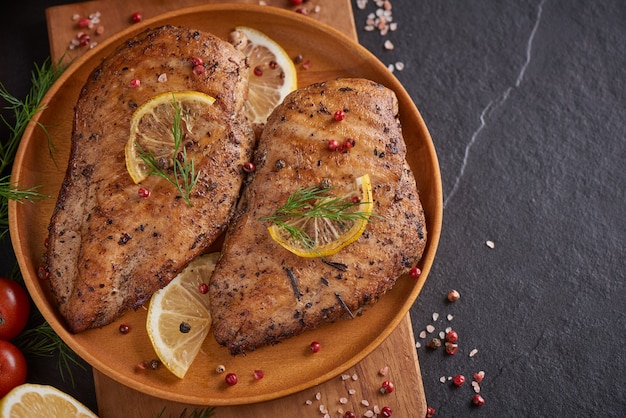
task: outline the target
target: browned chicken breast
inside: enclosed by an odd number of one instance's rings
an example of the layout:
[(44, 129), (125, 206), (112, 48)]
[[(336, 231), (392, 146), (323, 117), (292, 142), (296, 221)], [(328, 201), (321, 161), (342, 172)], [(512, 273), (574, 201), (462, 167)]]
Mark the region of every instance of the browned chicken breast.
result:
[[(238, 210), (226, 235), (221, 257), (210, 283), (211, 309), (215, 339), (235, 354), (273, 343), (343, 317), (349, 318), (360, 313), (363, 307), (376, 301), (420, 259), (426, 242), (425, 220), (414, 177), (405, 159), (406, 149), (398, 118), (398, 104), (394, 93), (381, 85), (362, 79), (339, 79), (301, 89), (290, 94), (268, 119), (255, 154), (256, 172), (245, 189)], [(339, 190), (365, 174), (370, 175), (373, 192), (373, 216), (360, 238), (333, 255), (322, 258), (305, 258), (297, 256), (276, 243), (268, 233), (269, 222), (261, 220), (278, 210), (297, 189), (322, 184), (330, 184)], [(354, 146), (344, 153), (328, 150), (330, 138), (342, 143), (349, 138), (354, 139)], [(335, 110), (344, 110), (345, 118), (338, 122), (334, 117)]]
[[(69, 165), (50, 224), (46, 260), (51, 289), (70, 330), (76, 332), (108, 324), (130, 308), (138, 308), (158, 289), (166, 285), (194, 258), (205, 251), (225, 229), (239, 195), (243, 177), (242, 164), (250, 160), (255, 138), (241, 110), (247, 94), (247, 69), (244, 56), (228, 43), (210, 34), (181, 27), (166, 26), (147, 31), (126, 42), (101, 63), (88, 78), (76, 105)], [(199, 91), (217, 99), (211, 109), (183, 139), (189, 161), (193, 159), (199, 178), (189, 197), (190, 206), (173, 185), (155, 175), (148, 176), (141, 184), (135, 184), (125, 169), (125, 146), (129, 138), (130, 120), (135, 109), (156, 95), (173, 91)]]

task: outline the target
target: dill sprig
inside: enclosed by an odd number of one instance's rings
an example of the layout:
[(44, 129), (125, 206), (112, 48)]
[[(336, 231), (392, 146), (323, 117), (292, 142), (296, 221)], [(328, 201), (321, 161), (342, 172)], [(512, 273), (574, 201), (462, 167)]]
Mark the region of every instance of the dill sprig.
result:
[[(213, 406), (201, 409), (195, 409), (188, 414), (186, 408), (181, 412), (178, 418), (209, 418), (213, 416), (214, 410)], [(164, 418), (165, 416), (166, 407), (164, 407), (160, 413), (155, 418)], [(172, 415), (170, 413), (169, 418), (172, 418)]]
[(272, 222), (289, 233), (291, 239), (309, 250), (314, 249), (316, 241), (305, 231), (304, 226), (311, 220), (323, 219), (335, 222), (341, 225), (359, 220), (369, 221), (372, 213), (350, 210), (366, 202), (346, 200), (342, 197), (329, 197), (329, 192), (334, 188), (317, 185), (299, 189), (289, 196), (285, 204), (269, 216), (259, 218), (259, 220)]
[(172, 95), (175, 113), (173, 119), (172, 132), (174, 140), (173, 174), (169, 175), (161, 166), (154, 155), (151, 150), (144, 150), (139, 143), (135, 143), (139, 151), (139, 156), (147, 167), (149, 175), (156, 175), (166, 180), (176, 187), (179, 192), (190, 207), (192, 206), (190, 199), (190, 193), (199, 180), (200, 172), (196, 172), (194, 159), (188, 157), (186, 147), (182, 144), (184, 136), (182, 121), (182, 110), (173, 93)]
[(27, 356), (52, 357), (57, 354), (57, 368), (63, 381), (66, 379), (66, 372), (73, 386), (74, 380), (72, 370), (72, 365), (77, 366), (84, 370), (85, 368), (76, 355), (55, 332), (48, 323), (44, 321), (37, 326), (25, 330), (16, 337), (13, 341), (18, 348)]
[[(42, 104), (42, 99), (46, 93), (66, 68), (60, 61), (54, 65), (48, 57), (40, 67), (36, 63), (31, 77), (32, 85), (26, 97), (22, 100), (11, 94), (1, 82), (0, 85), (0, 97), (9, 104), (5, 108), (13, 111), (15, 121), (10, 122), (2, 114), (0, 117), (3, 122), (10, 130), (10, 134), (7, 142), (3, 141), (0, 145), (0, 173), (3, 173), (6, 168), (12, 164), (22, 136), (28, 124), (34, 116), (40, 112), (45, 108), (45, 104)], [(41, 123), (37, 122), (39, 127), (42, 128), (48, 138), (48, 143), (51, 155), (52, 154), (53, 146), (50, 136), (45, 128)]]

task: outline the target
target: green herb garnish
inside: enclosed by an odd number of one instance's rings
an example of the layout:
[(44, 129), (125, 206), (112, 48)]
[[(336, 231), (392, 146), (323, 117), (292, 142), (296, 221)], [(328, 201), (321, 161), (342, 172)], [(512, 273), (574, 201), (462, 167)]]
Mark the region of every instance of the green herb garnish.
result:
[(317, 185), (299, 189), (289, 196), (285, 204), (269, 216), (259, 218), (260, 221), (269, 221), (287, 231), (293, 241), (298, 243), (308, 250), (314, 250), (316, 241), (305, 231), (304, 226), (311, 220), (323, 219), (334, 222), (340, 226), (359, 220), (369, 221), (372, 213), (350, 210), (365, 202), (348, 200), (342, 197), (329, 197), (329, 192), (334, 188)]
[(182, 124), (183, 120), (181, 107), (176, 100), (175, 96), (172, 94), (175, 112), (173, 120), (172, 133), (174, 140), (173, 167), (173, 174), (169, 175), (161, 166), (154, 155), (150, 150), (144, 150), (139, 143), (135, 143), (139, 151), (139, 155), (142, 160), (148, 169), (148, 174), (159, 176), (174, 185), (187, 203), (191, 207), (190, 195), (191, 191), (195, 186), (199, 180), (200, 172), (196, 172), (195, 167), (194, 159), (188, 157), (186, 147), (182, 144), (184, 136), (183, 128)]

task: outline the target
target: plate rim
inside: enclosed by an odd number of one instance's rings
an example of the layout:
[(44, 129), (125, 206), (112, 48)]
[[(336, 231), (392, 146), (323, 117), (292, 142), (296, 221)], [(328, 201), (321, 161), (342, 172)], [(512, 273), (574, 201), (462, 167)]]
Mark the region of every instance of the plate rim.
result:
[[(422, 275), (403, 304), (381, 334), (372, 339), (370, 343), (356, 352), (349, 360), (323, 374), (294, 386), (267, 394), (229, 398), (208, 399), (206, 405), (219, 406), (228, 406), (254, 403), (271, 400), (295, 393), (328, 381), (355, 365), (377, 348), (398, 326), (415, 302), (424, 284), (433, 264), (440, 238), (443, 214), (443, 203), (441, 177), (437, 156), (431, 136), (421, 114), (407, 92), (393, 74), (390, 78), (392, 85), (386, 85), (398, 96), (403, 96), (403, 103), (411, 108), (404, 111), (414, 114), (426, 137), (425, 143), (432, 158), (432, 164), (438, 175), (432, 179), (438, 211), (428, 214), (434, 229), (428, 229), (427, 247), (420, 262), (423, 266)], [(338, 30), (318, 20), (279, 8), (249, 4), (232, 4), (224, 3), (186, 7), (161, 14), (129, 27), (118, 32), (99, 44), (99, 48), (87, 52), (76, 59), (68, 66), (42, 99), (42, 103), (47, 103), (54, 97), (71, 76), (96, 55), (101, 54), (100, 49), (120, 44), (126, 39), (156, 24), (163, 25), (171, 18), (198, 12), (218, 12), (243, 11), (276, 16), (286, 19), (299, 21), (346, 43), (355, 48), (359, 55), (363, 55), (379, 71), (388, 71), (385, 65), (367, 49)], [(198, 404), (199, 397), (170, 392), (164, 389), (143, 385), (104, 363), (89, 353), (72, 338), (66, 338), (71, 335), (61, 322), (54, 322), (49, 324), (72, 350), (90, 365), (117, 382), (146, 394), (174, 401), (194, 404)], [(22, 253), (23, 245), (16, 218), (19, 202), (9, 200), (9, 230), (14, 251), (21, 270), (35, 264)], [(11, 174), (12, 182), (20, 170), (27, 148), (20, 141)], [(44, 318), (58, 315), (49, 301), (32, 298)], [(39, 112), (29, 123), (21, 139), (31, 137), (43, 112)], [(38, 292), (30, 277), (25, 282), (31, 296)]]

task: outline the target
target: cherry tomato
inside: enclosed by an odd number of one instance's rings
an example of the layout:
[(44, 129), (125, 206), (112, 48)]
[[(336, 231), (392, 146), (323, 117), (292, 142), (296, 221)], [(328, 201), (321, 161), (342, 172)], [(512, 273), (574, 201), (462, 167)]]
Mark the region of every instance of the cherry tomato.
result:
[(0, 340), (0, 398), (4, 397), (10, 390), (19, 385), (25, 383), (27, 375), (27, 366), (26, 361), (23, 355), (17, 347), (11, 343), (7, 341)]
[(0, 277), (0, 340), (9, 340), (17, 336), (24, 328), (28, 320), (30, 311), (30, 301), (29, 296), (24, 287), (15, 281), (10, 279)]

